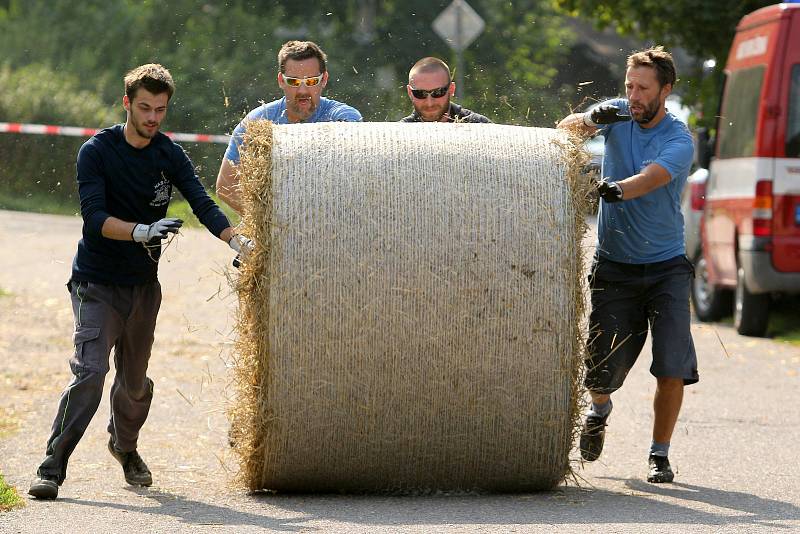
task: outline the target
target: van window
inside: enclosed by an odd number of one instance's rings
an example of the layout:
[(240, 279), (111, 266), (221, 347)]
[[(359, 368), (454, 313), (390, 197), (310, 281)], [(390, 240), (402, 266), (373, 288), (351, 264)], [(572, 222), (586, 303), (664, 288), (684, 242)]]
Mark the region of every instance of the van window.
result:
[(791, 81), (789, 97), (789, 111), (787, 128), (785, 153), (786, 157), (800, 157), (800, 64), (796, 64), (792, 67), (791, 76)]
[(755, 134), (765, 67), (761, 65), (756, 67), (735, 71), (729, 74), (719, 125), (719, 158), (748, 157), (754, 155), (755, 145)]

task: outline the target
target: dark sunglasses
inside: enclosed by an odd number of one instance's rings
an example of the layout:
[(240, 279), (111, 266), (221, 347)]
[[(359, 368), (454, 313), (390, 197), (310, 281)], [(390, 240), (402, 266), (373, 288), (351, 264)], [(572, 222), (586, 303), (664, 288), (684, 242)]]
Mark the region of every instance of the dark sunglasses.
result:
[(440, 98), (444, 96), (448, 93), (450, 85), (446, 85), (446, 86), (430, 90), (416, 89), (411, 88), (411, 93), (415, 99), (425, 99), (429, 95), (434, 98)]

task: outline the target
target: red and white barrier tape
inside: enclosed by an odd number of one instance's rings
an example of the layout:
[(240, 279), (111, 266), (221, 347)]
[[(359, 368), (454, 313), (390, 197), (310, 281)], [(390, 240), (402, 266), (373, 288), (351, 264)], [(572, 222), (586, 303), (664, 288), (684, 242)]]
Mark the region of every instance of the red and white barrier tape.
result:
[[(64, 126), (0, 122), (0, 133), (42, 134), (47, 135), (90, 137), (96, 134), (100, 130), (98, 129)], [(202, 143), (218, 143), (227, 144), (230, 136), (224, 135), (195, 134), (172, 132), (163, 132), (175, 141), (193, 142)]]

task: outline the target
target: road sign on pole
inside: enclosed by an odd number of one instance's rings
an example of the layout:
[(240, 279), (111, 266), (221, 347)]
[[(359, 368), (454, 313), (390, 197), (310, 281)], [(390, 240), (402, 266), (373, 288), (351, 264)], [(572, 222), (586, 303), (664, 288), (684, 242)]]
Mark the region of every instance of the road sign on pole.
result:
[(433, 21), (433, 28), (438, 35), (449, 44), (452, 49), (458, 52), (465, 50), (482, 32), (485, 26), (484, 21), (465, 0), (455, 0)]
[(465, 0), (455, 0), (435, 19), (432, 25), (434, 30), (456, 53), (456, 88), (457, 96), (463, 96), (463, 70), (462, 52), (482, 33), (485, 26), (484, 20), (480, 16)]

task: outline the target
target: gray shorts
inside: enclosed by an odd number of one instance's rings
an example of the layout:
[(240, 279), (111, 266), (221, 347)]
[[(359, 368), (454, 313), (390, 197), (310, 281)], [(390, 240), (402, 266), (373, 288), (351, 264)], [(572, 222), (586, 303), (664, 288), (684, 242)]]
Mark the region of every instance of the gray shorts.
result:
[(684, 255), (666, 261), (649, 264), (623, 264), (600, 258), (595, 260), (589, 279), (592, 307), (589, 326), (587, 369), (585, 383), (588, 390), (608, 395), (621, 387), (628, 373), (639, 356), (649, 329), (652, 334), (652, 363), (649, 371), (656, 377), (682, 378), (686, 385), (698, 382), (697, 359), (690, 329), (689, 295), (694, 266)]

